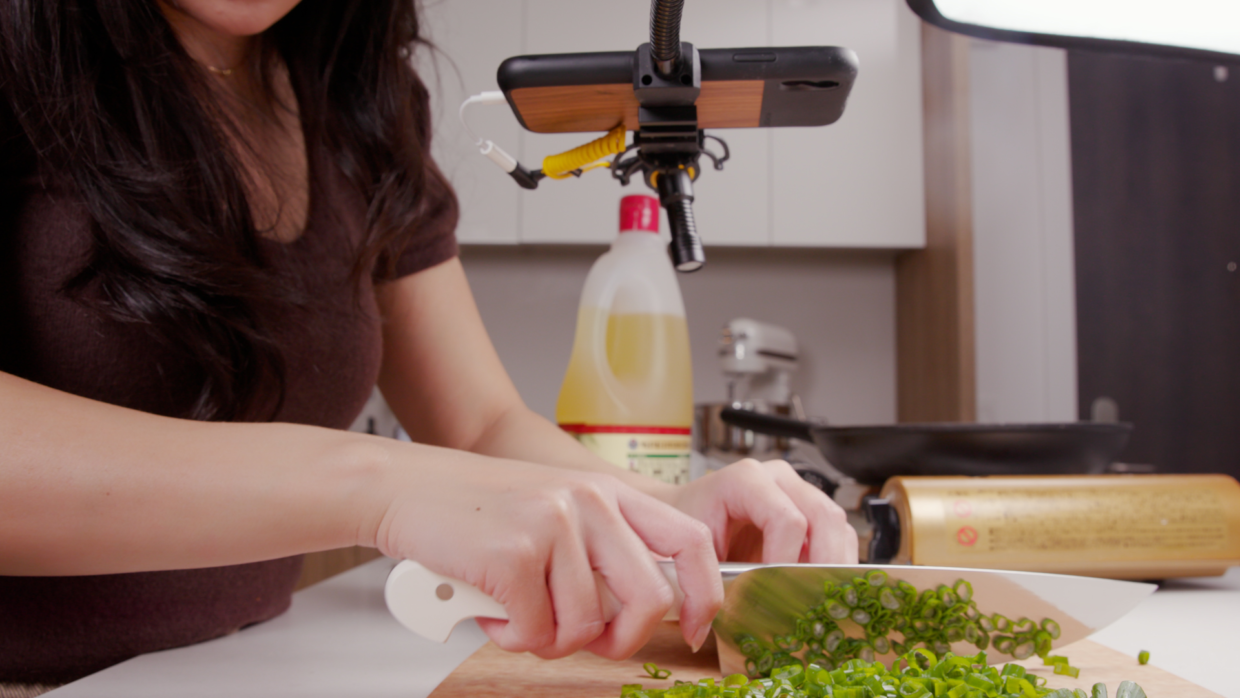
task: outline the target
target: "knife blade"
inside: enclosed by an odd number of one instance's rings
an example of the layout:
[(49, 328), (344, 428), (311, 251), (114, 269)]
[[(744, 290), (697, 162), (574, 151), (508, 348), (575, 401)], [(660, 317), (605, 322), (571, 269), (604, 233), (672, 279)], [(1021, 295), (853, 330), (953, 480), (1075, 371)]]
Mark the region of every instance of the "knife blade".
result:
[[(1150, 584), (1044, 573), (941, 567), (876, 565), (839, 565), (722, 563), (720, 567), (726, 598), (713, 623), (723, 673), (746, 673), (746, 656), (739, 647), (746, 636), (767, 640), (793, 632), (796, 620), (825, 601), (824, 584), (848, 585), (877, 569), (886, 573), (885, 585), (893, 587), (903, 580), (921, 591), (955, 587), (960, 579), (969, 582), (978, 610), (990, 618), (999, 613), (1012, 621), (1028, 618), (1040, 623), (1046, 617), (1057, 622), (1061, 633), (1052, 646), (1063, 646), (1083, 638), (1119, 619), (1158, 587)], [(445, 643), (456, 624), (472, 617), (508, 618), (503, 606), (477, 588), (461, 581), (439, 575), (408, 559), (392, 569), (385, 586), (385, 598), (390, 612), (403, 626), (426, 638)], [(669, 561), (658, 564), (678, 596), (665, 620), (676, 620), (682, 598), (673, 563)], [(605, 620), (614, 618), (621, 606), (599, 579)], [(837, 622), (847, 636), (865, 638), (864, 629), (847, 618)], [(968, 640), (950, 644), (956, 654), (973, 654), (977, 650)], [(990, 661), (1003, 661), (1006, 657), (991, 651)]]

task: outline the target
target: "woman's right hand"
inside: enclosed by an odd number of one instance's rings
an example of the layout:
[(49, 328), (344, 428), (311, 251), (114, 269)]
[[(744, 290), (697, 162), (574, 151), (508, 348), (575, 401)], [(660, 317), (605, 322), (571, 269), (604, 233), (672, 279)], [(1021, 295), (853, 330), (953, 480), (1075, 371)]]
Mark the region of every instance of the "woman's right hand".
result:
[[(651, 553), (673, 558), (684, 596), (679, 622), (686, 641), (696, 649), (705, 639), (724, 596), (711, 534), (704, 524), (608, 475), (567, 470), (446, 450), (435, 460), (445, 468), (402, 467), (399, 447), (393, 474), (384, 486), (388, 499), (381, 521), (374, 527), (374, 545), (389, 557), (414, 559), (433, 571), (469, 582), (504, 605), (510, 620), (480, 619), (481, 627), (499, 647), (511, 651), (528, 651), (544, 658), (560, 658), (583, 648), (612, 660), (629, 657), (647, 641), (675, 598)], [(600, 599), (599, 578), (621, 604), (620, 612), (607, 623)]]

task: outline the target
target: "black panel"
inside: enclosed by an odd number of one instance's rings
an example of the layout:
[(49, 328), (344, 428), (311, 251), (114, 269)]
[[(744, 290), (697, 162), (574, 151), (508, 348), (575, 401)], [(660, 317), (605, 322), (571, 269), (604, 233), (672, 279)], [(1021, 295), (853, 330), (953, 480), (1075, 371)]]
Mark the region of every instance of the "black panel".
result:
[(1080, 401), (1081, 416), (1088, 418), (1094, 398), (1107, 395), (1118, 402), (1120, 418), (1136, 426), (1124, 460), (1149, 463), (1169, 472), (1223, 472), (1240, 476), (1240, 69), (1227, 76), (1210, 63), (1074, 52), (1069, 61), (1075, 216)]
[[(851, 49), (829, 46), (775, 47), (700, 50), (702, 81), (726, 81), (763, 80), (764, 84), (760, 125), (766, 127), (827, 125), (836, 122), (843, 113), (847, 99), (858, 72), (858, 58)], [(497, 82), (516, 112), (511, 96), (513, 90), (523, 88), (633, 83), (633, 51), (531, 55), (507, 58), (497, 70)]]
[(551, 87), (570, 85), (623, 84), (632, 82), (634, 51), (527, 55), (511, 57), (502, 62), (497, 71), (497, 84), (506, 93), (522, 88)]
[[(858, 59), (855, 53), (847, 48), (824, 46), (786, 47), (700, 49), (703, 80), (834, 80), (849, 90), (857, 74)], [(620, 84), (633, 82), (633, 50), (589, 53), (527, 55), (511, 57), (502, 62), (497, 71), (497, 83), (504, 92), (525, 88), (575, 85)]]

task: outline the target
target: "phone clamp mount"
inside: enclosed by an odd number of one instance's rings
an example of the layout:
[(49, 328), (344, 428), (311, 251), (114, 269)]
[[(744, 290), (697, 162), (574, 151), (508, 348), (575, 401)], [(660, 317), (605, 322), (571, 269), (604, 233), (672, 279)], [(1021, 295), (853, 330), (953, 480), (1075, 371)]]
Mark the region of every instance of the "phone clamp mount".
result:
[(701, 62), (697, 50), (689, 42), (682, 42), (672, 56), (657, 56), (651, 43), (642, 44), (636, 51), (633, 72), (633, 90), (638, 103), (638, 125), (632, 145), (616, 157), (611, 168), (613, 176), (626, 186), (639, 171), (647, 185), (658, 193), (661, 205), (667, 212), (672, 240), (668, 249), (677, 271), (690, 272), (701, 268), (705, 261), (705, 255), (696, 227), (693, 209), (694, 196), (692, 183), (700, 173), (699, 160), (705, 153), (719, 171), (729, 156), (726, 143), (711, 135), (723, 148), (722, 156), (705, 149), (706, 134), (699, 127), (695, 103), (701, 91)]

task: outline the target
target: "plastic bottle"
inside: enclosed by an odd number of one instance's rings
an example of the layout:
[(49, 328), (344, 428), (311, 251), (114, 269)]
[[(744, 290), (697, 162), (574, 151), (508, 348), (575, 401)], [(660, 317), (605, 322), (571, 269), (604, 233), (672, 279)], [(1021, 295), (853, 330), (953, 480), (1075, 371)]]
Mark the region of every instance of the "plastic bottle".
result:
[(659, 238), (659, 200), (645, 195), (624, 196), (620, 204), (620, 233), (609, 250), (600, 257), (590, 271), (581, 297), (573, 350), (557, 404), (556, 416), (560, 426), (610, 463), (669, 482), (682, 483), (688, 480), (693, 401), (690, 349), (683, 300), (663, 241)]

